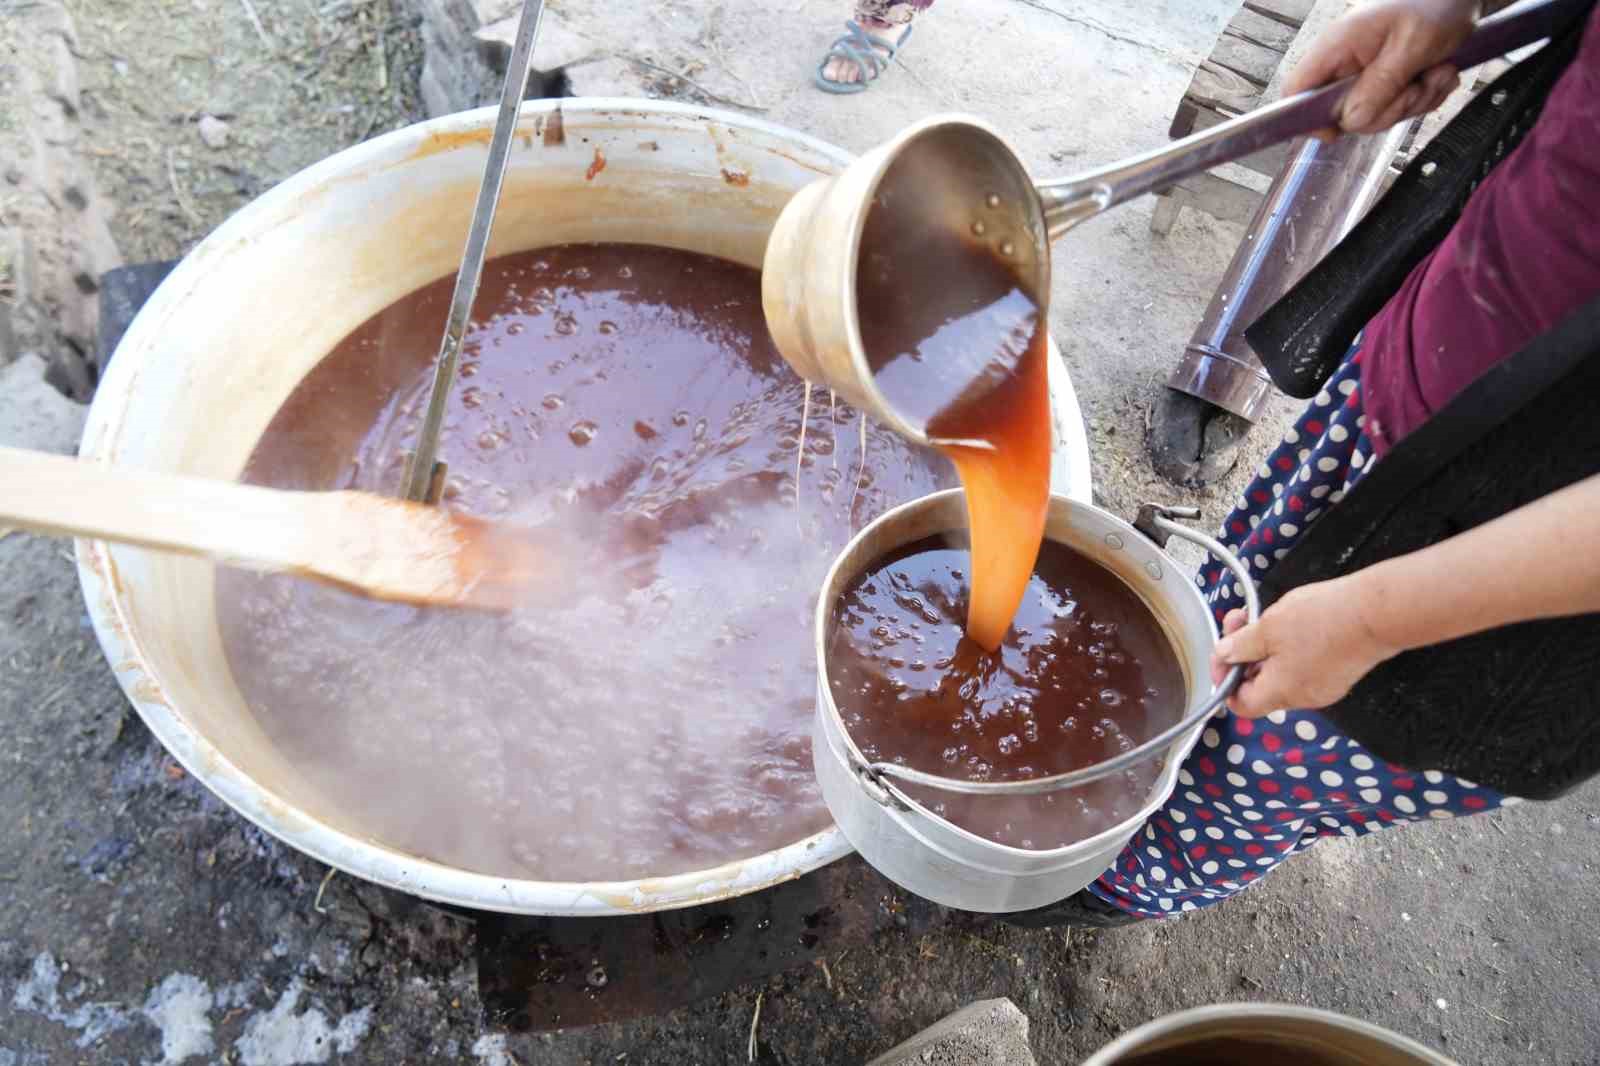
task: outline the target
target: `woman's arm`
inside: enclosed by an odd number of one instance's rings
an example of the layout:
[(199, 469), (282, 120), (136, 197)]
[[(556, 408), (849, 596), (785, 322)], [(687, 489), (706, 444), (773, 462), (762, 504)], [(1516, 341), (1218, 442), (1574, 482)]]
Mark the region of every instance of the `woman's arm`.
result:
[(1243, 612), (1231, 612), (1213, 658), (1214, 676), (1231, 664), (1259, 664), (1229, 703), (1238, 714), (1254, 717), (1282, 708), (1320, 708), (1336, 701), (1375, 666), (1400, 652), (1524, 621), (1600, 611), (1600, 475), (1595, 475), (1439, 544), (1370, 566), (1347, 576), (1294, 589), (1269, 609), (1254, 626), (1243, 626)]
[(1365, 622), (1384, 644), (1406, 650), (1524, 621), (1600, 611), (1600, 478), (1599, 474), (1426, 549), (1374, 565), (1357, 573)]

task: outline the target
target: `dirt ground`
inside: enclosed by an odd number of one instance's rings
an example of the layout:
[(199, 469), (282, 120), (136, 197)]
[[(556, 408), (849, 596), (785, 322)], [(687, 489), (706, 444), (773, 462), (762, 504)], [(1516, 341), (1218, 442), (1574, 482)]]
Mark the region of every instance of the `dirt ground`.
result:
[[(298, 170), (345, 147), (422, 117), (416, 84), (422, 61), (416, 16), (396, 0), (94, 0), (69, 4), (80, 36), (80, 68), (87, 122), (98, 135), (90, 151), (100, 191), (119, 208), (112, 226), (127, 262), (176, 258), (245, 203)], [(225, 125), (217, 135), (207, 117)]]
[[(533, 1064), (847, 1063), (863, 1061), (973, 999), (1008, 995), (1029, 1017), (1040, 1063), (1076, 1063), (1120, 1032), (1169, 1011), (1216, 1001), (1271, 1000), (1331, 1008), (1396, 1029), (1470, 1065), (1600, 1063), (1600, 920), (1583, 890), (1600, 876), (1600, 785), (1558, 802), (1321, 846), (1237, 899), (1210, 912), (1113, 932), (1021, 931), (990, 923), (884, 937), (876, 944), (654, 1019), (540, 1036), (506, 1036), (483, 1027), (474, 981), (472, 927), (399, 895), (334, 875), (246, 824), (175, 766), (126, 705), (89, 629), (65, 544), (0, 534), (0, 764), (0, 1065), (214, 1062), (269, 1066), (327, 1062)], [(285, 176), (352, 143), (419, 118), (420, 33), (408, 0), (70, 0), (94, 170), (123, 256), (129, 263), (180, 255), (234, 210)], [(1158, 143), (1188, 76), (1237, 6), (1236, 1), (942, 0), (888, 79), (865, 98), (826, 98), (809, 87), (809, 72), (844, 14), (832, 3), (606, 5), (570, 0), (557, 8), (572, 26), (657, 66), (680, 71), (770, 118), (859, 151), (921, 114), (960, 107), (989, 117), (1012, 133), (1036, 174), (1056, 172)], [(1123, 513), (1147, 498), (1201, 502), (1213, 520), (1239, 490), (1238, 477), (1199, 496), (1158, 481), (1140, 443), (1151, 392), (1185, 340), (1241, 233), (1189, 212), (1167, 239), (1148, 233), (1148, 203), (1093, 223), (1060, 247), (1052, 322), (1085, 406), (1098, 498)], [(693, 91), (627, 63), (589, 71), (591, 86), (640, 92)], [(16, 443), (67, 450), (82, 409), (52, 407), (51, 428)], [(759, 995), (755, 1056), (746, 1053)]]

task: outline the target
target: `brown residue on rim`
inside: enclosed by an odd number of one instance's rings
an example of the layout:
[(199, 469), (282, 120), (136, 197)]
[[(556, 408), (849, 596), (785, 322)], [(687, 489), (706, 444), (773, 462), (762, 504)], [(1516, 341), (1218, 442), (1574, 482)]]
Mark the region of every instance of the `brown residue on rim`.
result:
[(436, 131), (429, 134), (412, 154), (410, 159), (419, 159), (468, 145), (479, 144), (487, 146), (492, 136), (492, 130), (488, 128), (457, 131)]
[(660, 148), (659, 142), (652, 140), (640, 142), (638, 146), (640, 150), (644, 150), (654, 152), (658, 152)]
[(606, 158), (603, 150), (597, 146), (594, 150), (593, 158), (585, 174), (587, 180), (591, 181), (606, 167)]
[(725, 167), (721, 169), (722, 177), (727, 184), (739, 187), (747, 187), (750, 182), (750, 175), (746, 172)]
[(564, 145), (565, 139), (563, 113), (561, 107), (557, 106), (549, 115), (544, 124), (542, 139), (545, 147), (555, 147)]
[(171, 707), (161, 686), (146, 674), (141, 673), (129, 681), (128, 689), (130, 697), (139, 703), (156, 704)]
[[(80, 568), (79, 580), (81, 589), (87, 599), (88, 588), (84, 586), (83, 570), (87, 570), (100, 584), (99, 591), (98, 613), (91, 608), (91, 615), (101, 620), (122, 640), (127, 640), (128, 635), (118, 610), (118, 603), (123, 597), (124, 590), (113, 561), (103, 554), (107, 546), (102, 542), (76, 538), (74, 545), (76, 559)], [(112, 664), (115, 672), (139, 665), (136, 659)]]

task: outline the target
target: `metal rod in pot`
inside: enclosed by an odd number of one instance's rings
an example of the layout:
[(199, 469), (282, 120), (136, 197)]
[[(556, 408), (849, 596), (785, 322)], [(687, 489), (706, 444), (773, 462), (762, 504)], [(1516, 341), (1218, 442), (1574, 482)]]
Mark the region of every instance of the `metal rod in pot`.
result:
[(402, 490), (402, 497), (415, 502), (435, 502), (442, 483), (442, 466), (436, 459), (446, 402), (453, 382), (460, 352), (482, 274), (488, 242), (502, 189), (513, 137), (543, 10), (543, 0), (524, 0), (513, 49), (507, 67), (488, 156), (435, 368), (428, 406)]

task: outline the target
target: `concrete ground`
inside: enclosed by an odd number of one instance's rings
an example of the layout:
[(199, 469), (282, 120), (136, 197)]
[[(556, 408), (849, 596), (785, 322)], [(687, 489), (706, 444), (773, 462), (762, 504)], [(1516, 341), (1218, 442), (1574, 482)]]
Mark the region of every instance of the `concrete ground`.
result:
[[(1180, 919), (1102, 933), (1013, 930), (996, 925), (887, 936), (876, 944), (655, 1019), (541, 1036), (508, 1037), (483, 1028), (475, 993), (471, 928), (403, 897), (337, 876), (255, 831), (174, 766), (127, 707), (88, 629), (66, 544), (0, 532), (0, 1066), (66, 1063), (245, 1063), (726, 1063), (747, 1061), (758, 996), (755, 1062), (862, 1063), (969, 1001), (1005, 995), (1026, 1013), (1040, 1063), (1074, 1064), (1127, 1028), (1182, 1007), (1229, 1000), (1273, 1000), (1334, 1009), (1399, 1030), (1467, 1064), (1576, 1064), (1600, 1062), (1600, 920), (1586, 898), (1600, 867), (1600, 787), (1591, 785), (1558, 802), (1318, 847), (1231, 903)], [(1191, 72), (1237, 6), (1236, 0), (942, 0), (884, 82), (864, 96), (829, 98), (810, 88), (810, 70), (845, 14), (831, 2), (606, 4), (567, 0), (555, 8), (569, 29), (630, 58), (573, 70), (577, 91), (662, 91), (661, 67), (777, 121), (860, 150), (925, 113), (958, 108), (984, 116), (1012, 136), (1037, 174), (1073, 170), (1159, 143)], [(82, 121), (101, 194), (117, 209), (111, 229), (129, 262), (181, 252), (260, 190), (329, 152), (420, 115), (418, 25), (401, 0), (73, 0)], [(1149, 202), (1088, 224), (1058, 245), (1052, 323), (1084, 402), (1101, 501), (1124, 513), (1143, 499), (1195, 500), (1152, 476), (1140, 444), (1149, 400), (1191, 329), (1241, 233), (1190, 213), (1166, 239), (1148, 233)], [(41, 383), (42, 363), (25, 359), (0, 370), (0, 442), (70, 451), (83, 412)], [(1238, 490), (1235, 482), (1198, 498), (1213, 519)], [(0, 23), (29, 5), (0, 0)]]

